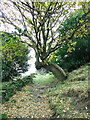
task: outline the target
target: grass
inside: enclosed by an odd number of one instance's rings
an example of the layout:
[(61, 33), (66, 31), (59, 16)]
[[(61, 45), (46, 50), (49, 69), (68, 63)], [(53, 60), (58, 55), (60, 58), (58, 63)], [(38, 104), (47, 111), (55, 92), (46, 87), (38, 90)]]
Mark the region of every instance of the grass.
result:
[[(88, 92), (90, 92), (88, 85), (89, 73), (88, 75), (89, 67), (86, 63), (86, 65), (82, 66), (76, 70), (73, 71), (68, 74), (68, 78), (62, 83), (61, 83), (56, 79), (52, 73), (42, 74), (35, 74), (33, 78), (33, 82), (36, 86), (37, 84), (42, 85), (48, 85), (49, 87), (46, 91), (45, 93), (49, 100), (49, 105), (52, 111), (53, 111), (53, 116), (51, 117), (58, 118), (90, 118), (89, 110), (88, 106), (89, 102), (88, 97)], [(28, 77), (29, 78), (25, 77), (27, 78), (23, 78), (19, 84), (22, 83), (22, 80), (26, 85), (25, 80), (28, 81), (31, 79)], [(17, 102), (14, 98), (11, 102)], [(55, 85), (54, 87), (50, 87), (53, 85)], [(19, 105), (18, 107), (20, 107)], [(3, 116), (5, 116), (4, 114)], [(9, 87), (10, 89), (10, 86)]]
[(2, 82), (0, 82), (0, 90), (2, 86)]
[(68, 79), (66, 81), (65, 80), (63, 84), (59, 83), (58, 83), (56, 87), (48, 89), (46, 93), (46, 94), (49, 98), (50, 99), (49, 103), (50, 107), (53, 111), (54, 112), (53, 117), (58, 118), (89, 118), (90, 115), (88, 111), (89, 111), (88, 106), (89, 102), (88, 97), (88, 90), (89, 92), (88, 86), (88, 82), (89, 74), (87, 74), (89, 69), (88, 65), (85, 65), (80, 68), (71, 72), (72, 73), (69, 73)]
[(34, 77), (33, 80), (34, 84), (44, 85), (48, 85), (54, 82), (57, 82), (57, 80), (52, 73), (48, 73), (46, 74), (39, 74), (35, 75), (35, 79)]
[(68, 78), (62, 83), (58, 82), (56, 78), (51, 74), (37, 74), (34, 79), (34, 84), (38, 84), (45, 85), (55, 84), (55, 80), (57, 82), (56, 87), (51, 87), (46, 91), (46, 95), (49, 99), (49, 105), (50, 107), (53, 111), (53, 117), (58, 118), (89, 118), (90, 114), (87, 112), (89, 111), (88, 106), (88, 94), (89, 90), (88, 85), (89, 73), (88, 75), (89, 68), (88, 64), (86, 64), (77, 69), (73, 71), (68, 74)]

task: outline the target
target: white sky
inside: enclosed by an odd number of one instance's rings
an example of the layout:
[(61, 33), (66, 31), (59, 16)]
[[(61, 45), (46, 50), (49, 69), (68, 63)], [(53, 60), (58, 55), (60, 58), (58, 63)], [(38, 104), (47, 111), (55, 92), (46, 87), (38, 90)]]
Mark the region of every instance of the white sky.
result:
[(35, 53), (33, 49), (32, 49), (29, 54), (29, 56), (31, 56), (30, 60), (28, 60), (28, 64), (31, 66), (29, 67), (27, 72), (21, 74), (22, 76), (23, 77), (27, 75), (31, 75), (29, 74), (34, 73), (36, 72), (35, 63), (36, 59), (35, 58)]

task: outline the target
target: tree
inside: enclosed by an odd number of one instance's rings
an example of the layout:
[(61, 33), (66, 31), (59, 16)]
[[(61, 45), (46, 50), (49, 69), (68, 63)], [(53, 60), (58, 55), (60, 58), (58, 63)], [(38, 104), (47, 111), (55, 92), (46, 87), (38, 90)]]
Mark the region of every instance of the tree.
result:
[(81, 18), (84, 13), (85, 12), (81, 9), (77, 11), (77, 9), (73, 14), (73, 16), (63, 22), (62, 25), (64, 27), (60, 28), (60, 33), (64, 39), (65, 36), (67, 38), (72, 36), (70, 36), (72, 32), (72, 31), (77, 30), (75, 29), (76, 25), (76, 22), (79, 21), (78, 24), (84, 23), (81, 25), (80, 26), (77, 31), (75, 31), (75, 33), (71, 40), (70, 39), (68, 43), (64, 43), (58, 50), (53, 53), (49, 60), (53, 63), (55, 63), (59, 65), (63, 68), (69, 70), (67, 71), (72, 71), (72, 70), (77, 68), (86, 63), (90, 61), (90, 51), (89, 47), (90, 43), (89, 41), (90, 37), (89, 30), (90, 32), (90, 28), (89, 15), (85, 18), (86, 20), (81, 19)]
[(2, 81), (8, 81), (12, 78), (16, 76), (20, 75), (20, 73), (26, 72), (28, 69), (28, 65), (27, 63), (28, 59), (28, 55), (29, 51), (26, 45), (20, 42), (19, 43), (19, 38), (15, 36), (13, 36), (9, 33), (3, 32), (0, 33), (0, 38), (2, 41)]
[[(43, 66), (45, 67), (50, 55), (61, 46), (62, 46), (63, 42), (66, 42), (73, 37), (75, 31), (70, 35), (72, 36), (67, 38), (63, 38), (58, 34), (58, 30), (63, 26), (61, 24), (63, 20), (64, 22), (66, 18), (70, 17), (71, 13), (71, 9), (74, 7), (75, 3), (76, 2), (39, 2), (35, 2), (27, 0), (22, 0), (24, 1), (19, 0), (15, 1), (11, 0), (8, 0), (10, 1), (5, 3), (7, 4), (4, 4), (4, 8), (2, 8), (2, 17), (3, 17), (2, 21), (7, 23), (10, 24), (16, 28), (16, 34), (28, 38), (28, 40), (21, 41), (26, 43), (35, 50), (36, 58), (36, 68), (39, 69)], [(9, 14), (7, 12), (5, 15), (5, 11), (6, 7), (9, 7)], [(89, 12), (88, 10), (82, 17), (83, 18), (87, 16)], [(11, 6), (15, 7), (10, 9), (10, 8)], [(15, 15), (18, 14), (18, 16)], [(76, 24), (78, 24), (77, 22)]]

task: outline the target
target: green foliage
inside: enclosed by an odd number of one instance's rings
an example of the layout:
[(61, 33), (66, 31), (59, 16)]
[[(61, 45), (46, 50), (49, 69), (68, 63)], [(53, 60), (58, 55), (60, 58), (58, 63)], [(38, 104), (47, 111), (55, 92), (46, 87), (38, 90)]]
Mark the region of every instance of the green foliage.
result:
[(28, 55), (29, 51), (26, 45), (22, 43), (19, 41), (19, 37), (13, 36), (11, 34), (3, 32), (0, 33), (0, 38), (2, 41), (2, 81), (7, 81), (13, 77), (16, 76), (20, 75), (20, 73), (25, 72), (28, 70), (28, 65), (27, 63), (28, 59)]
[(5, 114), (2, 114), (2, 120), (6, 118), (7, 118), (7, 114), (3, 113)]
[(18, 102), (14, 99), (12, 100), (10, 101), (14, 103)]
[[(2, 94), (2, 98), (3, 96), (2, 101), (5, 102), (3, 101), (8, 101), (10, 97), (16, 93), (16, 91), (21, 90), (22, 87), (29, 83), (29, 84), (33, 84), (33, 81), (31, 76), (27, 76), (23, 78), (17, 78), (13, 79), (8, 82), (3, 82), (2, 85), (2, 91), (3, 89)], [(17, 101), (13, 100), (11, 101), (15, 103)]]
[[(42, 64), (46, 63), (47, 59), (52, 52), (56, 50), (57, 47), (59, 42), (57, 38), (60, 38), (54, 35), (57, 34), (59, 26), (59, 25), (57, 24), (62, 22), (62, 18), (64, 19), (65, 15), (66, 17), (70, 16), (70, 8), (72, 8), (75, 6), (76, 2), (54, 2), (54, 0), (53, 0), (50, 2), (30, 2), (29, 0), (27, 1), (25, 0), (23, 5), (22, 1), (18, 1), (18, 4), (15, 0), (14, 2), (10, 0), (11, 5), (12, 3), (15, 10), (13, 11), (13, 9), (10, 10), (9, 15), (10, 16), (8, 19), (5, 17), (2, 18), (2, 22), (9, 23), (11, 20), (11, 25), (16, 29), (13, 33), (21, 37), (22, 36), (23, 36), (29, 39), (27, 40), (29, 41), (25, 41), (27, 44), (35, 50), (36, 58), (36, 68), (40, 68), (41, 67), (40, 63), (40, 59), (43, 61)], [(8, 2), (5, 3), (5, 5), (3, 2), (4, 8), (6, 5), (6, 3), (8, 4)], [(16, 11), (20, 14), (16, 16), (16, 12), (15, 11)], [(6, 8), (4, 12), (6, 12), (8, 15), (7, 10)], [(17, 20), (18, 17), (18, 24), (16, 24)], [(55, 32), (54, 28), (58, 28), (57, 29)], [(55, 42), (56, 45), (52, 44)], [(11, 15), (10, 13), (12, 13), (12, 17)], [(22, 4), (22, 8), (21, 6)], [(31, 8), (33, 9), (30, 9)]]
[[(76, 49), (71, 51), (72, 52), (68, 51), (70, 49), (70, 45), (69, 47), (68, 44), (63, 45), (63, 46), (56, 51), (53, 55), (51, 59), (51, 62), (57, 63), (59, 65), (63, 68), (69, 70), (67, 71), (72, 71), (72, 70), (77, 68), (86, 63), (90, 61), (90, 50), (89, 46), (90, 46), (89, 38), (90, 36), (87, 36), (87, 38), (79, 39), (74, 39), (73, 41), (77, 43), (74, 47)], [(72, 49), (72, 46), (71, 47)]]
[(86, 8), (78, 10), (77, 10), (73, 13), (72, 13), (70, 17), (63, 22), (62, 23), (62, 28), (61, 26), (59, 33), (60, 31), (60, 37), (62, 38), (66, 38), (67, 40), (73, 37), (75, 38), (79, 38), (77, 37), (81, 38), (87, 36), (89, 28), (88, 28), (90, 25), (89, 20), (89, 16), (88, 15), (85, 17), (84, 17), (86, 13), (84, 12), (86, 12), (85, 9)]
[(49, 85), (49, 84), (54, 82), (56, 79), (52, 73), (48, 73), (46, 74), (39, 74), (35, 75), (35, 78), (33, 78), (34, 83), (36, 84), (45, 85)]
[(90, 47), (90, 43), (89, 38), (90, 40), (89, 29), (90, 24), (89, 21), (89, 16), (87, 15), (85, 19), (84, 16), (86, 11), (83, 9), (81, 10), (76, 10), (72, 15), (72, 16), (62, 23), (62, 28), (61, 26), (59, 33), (60, 31), (60, 39), (66, 39), (64, 40), (66, 41), (62, 42), (62, 46), (51, 56), (50, 61), (51, 62), (57, 63), (59, 65), (63, 68), (69, 70), (67, 71), (72, 71), (72, 70), (77, 68), (82, 65), (90, 61), (90, 50), (89, 45)]

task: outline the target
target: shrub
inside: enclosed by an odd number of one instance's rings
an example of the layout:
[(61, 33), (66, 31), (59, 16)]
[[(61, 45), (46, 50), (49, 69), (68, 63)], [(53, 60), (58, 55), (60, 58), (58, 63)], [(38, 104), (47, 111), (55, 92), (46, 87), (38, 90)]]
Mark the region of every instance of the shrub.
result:
[(75, 69), (80, 67), (80, 66), (85, 64), (86, 63), (90, 62), (90, 50), (89, 45), (90, 47), (90, 43), (89, 39), (90, 37), (89, 35), (85, 38), (80, 39), (78, 38), (79, 39), (74, 39), (73, 42), (76, 42), (75, 49), (75, 50), (70, 51), (72, 52), (67, 52), (68, 48), (68, 44), (66, 44), (60, 48), (55, 52), (53, 56), (56, 56), (51, 59), (51, 62), (56, 63), (64, 69), (67, 69), (69, 72)]
[(27, 83), (33, 84), (33, 78), (32, 80), (31, 76), (27, 76), (23, 78), (22, 79), (18, 78), (11, 80), (9, 81), (11, 82), (3, 82), (2, 85), (2, 91), (3, 89), (2, 95), (3, 99), (2, 97), (2, 102), (7, 101), (8, 101), (10, 97), (16, 93), (16, 91), (21, 90), (21, 89), (24, 85), (29, 84)]
[(9, 80), (15, 78), (13, 77), (17, 77), (22, 73), (26, 72), (28, 70), (28, 66), (29, 66), (28, 62), (27, 62), (29, 58), (28, 56), (29, 52), (27, 45), (19, 41), (21, 40), (19, 40), (20, 38), (16, 36), (9, 33), (4, 32), (0, 32), (0, 39), (2, 42), (2, 81), (5, 82), (7, 81), (8, 83)]

